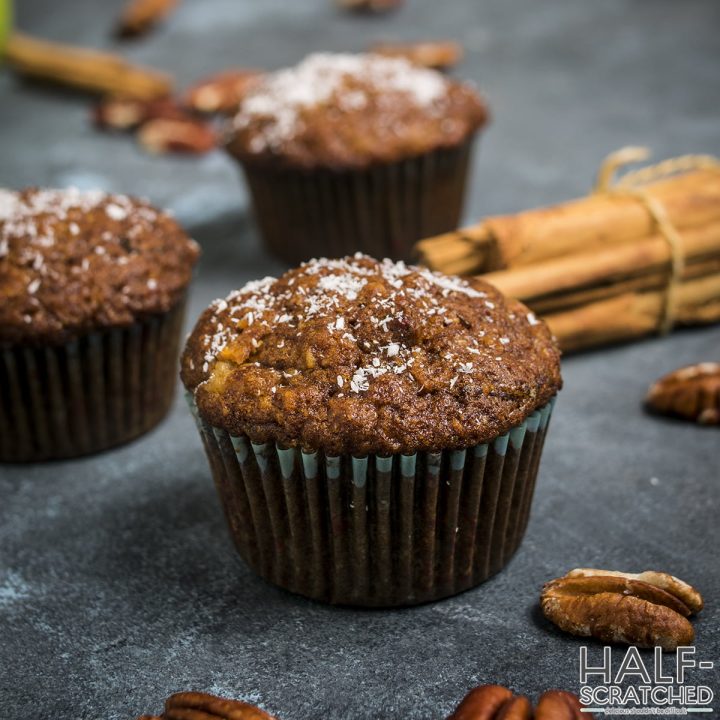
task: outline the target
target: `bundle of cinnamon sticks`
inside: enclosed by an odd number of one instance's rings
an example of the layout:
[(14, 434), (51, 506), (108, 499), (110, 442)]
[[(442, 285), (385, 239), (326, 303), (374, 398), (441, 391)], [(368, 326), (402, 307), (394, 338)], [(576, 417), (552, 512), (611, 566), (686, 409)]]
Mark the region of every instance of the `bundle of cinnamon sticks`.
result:
[[(514, 215), (487, 218), (479, 224), (418, 243), (417, 249), (421, 262), (433, 269), (455, 274), (480, 274), (504, 293), (519, 299), (545, 318), (565, 352), (653, 334), (667, 321), (673, 326), (720, 322), (720, 166), (712, 158), (692, 156), (672, 160), (632, 174), (588, 197), (547, 208), (530, 210)], [(674, 230), (679, 244), (675, 249), (647, 205), (651, 203)], [(642, 156), (634, 148), (613, 156), (614, 161)], [(672, 307), (667, 303), (672, 289)]]

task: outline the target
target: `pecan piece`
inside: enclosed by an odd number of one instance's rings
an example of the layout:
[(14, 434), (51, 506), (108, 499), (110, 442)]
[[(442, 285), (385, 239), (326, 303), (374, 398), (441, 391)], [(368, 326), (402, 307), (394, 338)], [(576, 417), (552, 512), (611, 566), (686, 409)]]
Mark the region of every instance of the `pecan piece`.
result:
[(216, 74), (200, 81), (191, 87), (185, 95), (185, 104), (194, 110), (205, 113), (228, 113), (235, 112), (248, 91), (257, 84), (264, 75), (262, 71), (254, 69), (231, 69)]
[(706, 362), (681, 368), (661, 378), (651, 386), (646, 397), (646, 404), (649, 409), (657, 413), (671, 415), (703, 424), (720, 425), (720, 363)]
[(567, 573), (566, 577), (579, 577), (608, 576), (625, 578), (648, 583), (664, 590), (681, 600), (694, 615), (703, 609), (704, 604), (702, 596), (695, 588), (676, 577), (667, 573), (652, 571), (646, 571), (639, 573), (627, 573), (596, 569), (578, 568)]
[(566, 691), (556, 690), (548, 690), (540, 698), (536, 706), (534, 720), (580, 720), (589, 718), (592, 720), (592, 715), (586, 712), (582, 712), (582, 705), (577, 697), (573, 694)]
[(93, 120), (95, 125), (100, 128), (118, 130), (131, 130), (150, 120), (161, 118), (166, 119), (185, 119), (190, 117), (187, 111), (182, 108), (176, 101), (169, 97), (146, 100), (127, 97), (107, 97), (95, 106), (93, 113)]
[(137, 135), (140, 144), (148, 151), (154, 154), (163, 154), (173, 152), (196, 154), (202, 154), (208, 152), (217, 146), (218, 138), (214, 129), (209, 125), (199, 120), (191, 119), (169, 119), (159, 118), (144, 123), (140, 128)]
[(417, 65), (433, 69), (444, 70), (456, 65), (463, 58), (463, 48), (459, 43), (452, 41), (429, 41), (416, 43), (400, 44), (379, 44), (371, 47), (370, 51), (374, 53), (389, 57), (399, 57), (404, 58)]
[(164, 713), (160, 716), (143, 715), (137, 720), (277, 720), (275, 717), (255, 706), (242, 701), (225, 699), (209, 694), (194, 692), (183, 692), (172, 695), (166, 700)]
[(403, 0), (336, 0), (336, 4), (340, 7), (346, 9), (356, 11), (385, 12), (397, 9), (403, 4)]
[(220, 720), (276, 720), (273, 716), (257, 707), (242, 701), (225, 699), (208, 694), (192, 692), (184, 692), (170, 696), (166, 702), (164, 716), (165, 720), (210, 720), (213, 716)]
[(695, 589), (670, 575), (648, 571), (638, 574), (578, 569), (572, 571), (565, 576), (546, 583), (541, 594), (541, 607), (546, 617), (560, 628), (572, 634), (593, 637), (605, 642), (625, 643), (642, 647), (660, 646), (667, 650), (674, 650), (677, 646), (691, 644), (694, 638), (694, 631), (687, 617), (702, 608), (702, 598)]
[(132, 37), (146, 33), (155, 25), (166, 18), (175, 8), (180, 0), (129, 0), (121, 13), (115, 33), (120, 37)]
[(532, 720), (532, 707), (528, 699), (523, 696), (516, 696), (507, 688), (497, 685), (485, 685), (473, 689), (468, 693), (447, 720)]

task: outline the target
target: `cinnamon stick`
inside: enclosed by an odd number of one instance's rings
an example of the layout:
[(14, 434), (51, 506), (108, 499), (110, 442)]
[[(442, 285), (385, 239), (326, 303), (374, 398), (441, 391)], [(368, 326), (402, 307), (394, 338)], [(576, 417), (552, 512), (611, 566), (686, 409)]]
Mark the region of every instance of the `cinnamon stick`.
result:
[(22, 33), (13, 32), (6, 45), (4, 56), (10, 67), (23, 75), (91, 92), (145, 99), (160, 97), (170, 94), (172, 88), (172, 81), (169, 75), (153, 69), (136, 66), (117, 55), (38, 39)]
[[(638, 338), (656, 333), (664, 310), (665, 290), (642, 293), (629, 293), (581, 306), (565, 312), (544, 315), (545, 319), (564, 352), (576, 351), (603, 344)], [(677, 288), (677, 309), (675, 319), (677, 325), (690, 325), (720, 322), (720, 273), (682, 283)]]
[[(608, 247), (598, 250), (589, 250), (509, 270), (504, 270), (485, 274), (484, 278), (512, 297), (531, 303), (550, 295), (570, 294), (594, 286), (610, 286), (618, 281), (653, 273), (666, 280), (671, 265), (671, 252), (666, 239), (657, 233), (628, 244)], [(714, 257), (720, 257), (720, 221), (714, 223), (690, 228), (681, 233), (682, 250), (687, 265)]]
[[(618, 295), (656, 290), (667, 292), (668, 278), (667, 274), (658, 273), (625, 280), (620, 280), (609, 285), (603, 285), (571, 293), (551, 295), (527, 303), (536, 314), (543, 315), (566, 311), (587, 304), (611, 298)], [(711, 261), (707, 261), (686, 266), (680, 278), (685, 281), (704, 277), (720, 272), (720, 257)]]
[(492, 269), (488, 263), (488, 259), (492, 238), (487, 228), (482, 223), (452, 232), (418, 241), (415, 246), (415, 254), (420, 262), (433, 270), (437, 270), (449, 274), (464, 275), (475, 274)]
[[(485, 272), (528, 265), (586, 250), (598, 250), (644, 237), (655, 232), (654, 221), (646, 207), (636, 197), (599, 194), (555, 206), (531, 210), (514, 215), (490, 217), (478, 225), (422, 241), (416, 247), (421, 260), (433, 269), (455, 273)], [(688, 172), (645, 185), (644, 189), (662, 204), (670, 221), (681, 233), (686, 229), (720, 222), (720, 173), (702, 169)]]
[[(506, 294), (521, 300), (547, 320), (564, 350), (574, 350), (663, 331), (668, 320), (676, 324), (720, 322), (720, 166), (712, 157), (695, 155), (672, 159), (630, 174), (613, 186), (610, 182), (617, 166), (638, 159), (640, 148), (626, 148), (608, 157), (601, 173), (603, 191), (586, 198), (551, 207), (530, 210), (516, 215), (486, 218), (482, 223), (418, 243), (416, 247), (421, 260), (432, 269), (456, 274), (480, 274)], [(674, 291), (670, 299), (668, 293), (672, 281)]]

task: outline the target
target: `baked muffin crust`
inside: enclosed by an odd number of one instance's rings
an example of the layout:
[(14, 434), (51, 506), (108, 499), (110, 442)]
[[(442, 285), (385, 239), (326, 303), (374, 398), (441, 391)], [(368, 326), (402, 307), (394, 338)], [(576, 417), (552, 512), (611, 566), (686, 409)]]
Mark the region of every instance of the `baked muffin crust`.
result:
[(370, 54), (344, 54), (318, 53), (309, 56), (297, 66), (268, 75), (244, 97), (233, 123), (234, 132), (229, 144), (229, 151), (244, 162), (311, 168), (361, 168), (372, 164), (406, 159), (432, 150), (459, 145), (487, 120), (487, 109), (477, 93), (469, 84), (454, 81), (436, 71), (418, 67), (403, 59)]
[(173, 218), (143, 200), (97, 191), (30, 189), (20, 191), (0, 190), (0, 344), (63, 343), (82, 333), (98, 329), (128, 325), (143, 316), (167, 311), (180, 300), (191, 278), (192, 269), (199, 253), (198, 245), (188, 237)]
[(278, 278), (256, 281), (214, 303), (203, 313), (189, 338), (182, 359), (182, 381), (193, 394), (201, 417), (234, 435), (248, 435), (254, 442), (273, 442), (334, 454), (389, 454), (468, 447), (497, 437), (520, 423), (535, 410), (545, 405), (560, 389), (559, 352), (545, 324), (520, 303), (504, 298), (495, 288), (477, 279), (464, 280), (389, 261), (379, 262), (361, 254), (338, 260), (312, 260)]

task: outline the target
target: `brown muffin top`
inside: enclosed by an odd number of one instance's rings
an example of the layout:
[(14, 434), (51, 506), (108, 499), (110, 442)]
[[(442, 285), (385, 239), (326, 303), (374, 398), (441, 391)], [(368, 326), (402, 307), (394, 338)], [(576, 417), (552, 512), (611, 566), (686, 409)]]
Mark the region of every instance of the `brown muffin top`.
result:
[(364, 167), (377, 162), (390, 162), (415, 156), (438, 148), (458, 146), (487, 120), (487, 109), (477, 93), (469, 84), (454, 81), (436, 71), (418, 67), (403, 59), (370, 54), (341, 54), (320, 53), (309, 56), (296, 67), (269, 74), (245, 96), (233, 124), (234, 132), (229, 144), (229, 151), (244, 162), (311, 168), (320, 167), (341, 169)]
[(18, 192), (0, 189), (0, 344), (61, 343), (87, 331), (130, 324), (140, 316), (167, 311), (178, 302), (190, 280), (193, 266), (199, 254), (198, 245), (188, 237), (173, 218), (142, 200), (96, 191), (28, 189)]
[(360, 254), (339, 260), (313, 260), (279, 277), (256, 281), (214, 303), (203, 313), (189, 338), (183, 355), (181, 376), (186, 387), (194, 393), (198, 411), (206, 421), (235, 435), (248, 435), (254, 442), (272, 442), (335, 454), (386, 454), (467, 447), (489, 440), (518, 425), (535, 410), (545, 405), (560, 388), (559, 352), (545, 324), (520, 303), (506, 299), (493, 287), (477, 279), (466, 280), (387, 260), (380, 262)]

